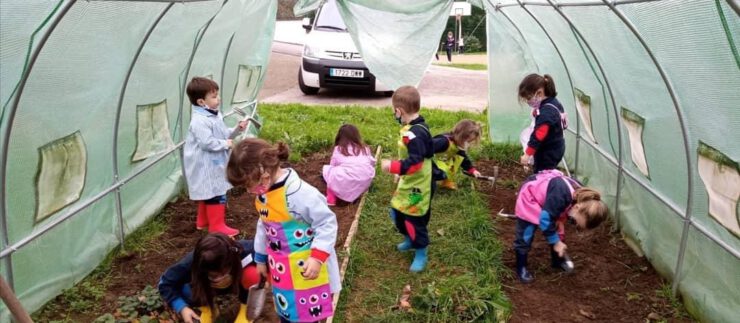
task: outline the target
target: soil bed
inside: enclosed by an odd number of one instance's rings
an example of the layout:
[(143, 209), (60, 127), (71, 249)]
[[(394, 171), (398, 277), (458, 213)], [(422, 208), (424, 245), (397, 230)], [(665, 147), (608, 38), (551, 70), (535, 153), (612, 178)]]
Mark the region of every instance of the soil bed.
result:
[[(97, 313), (80, 314), (72, 313), (70, 319), (75, 322), (91, 322), (100, 315), (116, 312), (118, 297), (134, 295), (147, 285), (156, 286), (160, 276), (169, 266), (175, 263), (194, 248), (195, 244), (203, 233), (195, 229), (196, 203), (184, 197), (167, 205), (160, 216), (164, 216), (168, 228), (143, 252), (134, 252), (114, 260), (108, 278), (110, 283)], [(229, 191), (226, 221), (228, 225), (241, 230), (239, 239), (253, 239), (255, 233), (258, 216), (254, 208), (254, 195), (246, 193), (244, 189), (236, 188)], [(294, 168), (302, 179), (325, 193), (326, 185), (322, 178), (321, 172), (322, 166), (329, 163), (330, 152), (323, 151), (303, 158), (300, 162), (284, 165)], [(359, 198), (357, 203), (340, 203), (330, 208), (336, 213), (339, 230), (335, 250), (341, 250), (359, 204)], [(273, 307), (271, 294), (268, 294), (268, 302), (265, 306), (261, 317), (254, 322), (279, 322)], [(225, 322), (232, 322), (237, 309), (235, 302), (218, 302), (230, 304), (229, 308), (221, 309)], [(44, 315), (41, 318), (58, 319), (64, 318)]]
[(485, 183), (478, 184), (477, 189), (488, 197), (493, 221), (500, 238), (505, 246), (503, 257), (504, 264), (512, 271), (502, 281), (513, 306), (513, 311), (510, 322), (585, 322), (598, 321), (621, 322), (645, 322), (649, 315), (676, 322), (691, 322), (687, 319), (674, 317), (677, 311), (665, 297), (659, 297), (657, 292), (663, 289), (665, 282), (644, 257), (638, 257), (622, 240), (619, 234), (610, 233), (611, 223), (606, 223), (591, 231), (578, 232), (574, 226), (566, 225), (566, 241), (568, 252), (575, 264), (576, 273), (568, 275), (551, 268), (549, 247), (539, 229), (535, 236), (532, 249), (529, 254), (529, 268), (535, 276), (535, 281), (528, 285), (521, 284), (515, 277), (515, 255), (512, 246), (515, 235), (515, 219), (501, 217), (496, 215), (502, 208), (505, 213), (513, 214), (518, 185), (530, 174), (518, 164), (498, 164), (494, 161), (476, 161), (476, 168), (483, 174), (492, 175), (494, 165), (499, 165), (499, 177), (495, 186)]

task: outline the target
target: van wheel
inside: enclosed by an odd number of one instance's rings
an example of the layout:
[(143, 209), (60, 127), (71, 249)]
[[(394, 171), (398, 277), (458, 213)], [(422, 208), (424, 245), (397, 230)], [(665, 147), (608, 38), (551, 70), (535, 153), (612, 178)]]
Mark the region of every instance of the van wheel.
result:
[(306, 85), (303, 80), (301, 68), (299, 67), (298, 75), (299, 87), (301, 91), (302, 92), (307, 95), (314, 95), (318, 93), (319, 89), (320, 88), (311, 87)]

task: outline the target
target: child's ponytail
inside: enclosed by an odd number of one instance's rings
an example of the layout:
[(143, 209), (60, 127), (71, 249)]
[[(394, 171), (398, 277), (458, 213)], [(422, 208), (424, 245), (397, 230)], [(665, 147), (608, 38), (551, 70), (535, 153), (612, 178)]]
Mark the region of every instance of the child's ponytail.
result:
[(544, 74), (544, 78), (545, 82), (544, 91), (546, 97), (553, 97), (557, 96), (557, 93), (554, 81), (551, 75), (548, 74)]

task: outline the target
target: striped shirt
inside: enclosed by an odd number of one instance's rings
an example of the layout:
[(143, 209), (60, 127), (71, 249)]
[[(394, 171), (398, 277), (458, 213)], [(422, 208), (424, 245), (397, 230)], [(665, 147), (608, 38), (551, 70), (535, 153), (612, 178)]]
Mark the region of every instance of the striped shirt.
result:
[(184, 147), (184, 161), (185, 174), (190, 200), (205, 200), (225, 194), (232, 187), (226, 178), (225, 170), (229, 155), (229, 148), (227, 144), (228, 137), (232, 130), (224, 125), (222, 113), (213, 114), (198, 106), (193, 106), (192, 116)]

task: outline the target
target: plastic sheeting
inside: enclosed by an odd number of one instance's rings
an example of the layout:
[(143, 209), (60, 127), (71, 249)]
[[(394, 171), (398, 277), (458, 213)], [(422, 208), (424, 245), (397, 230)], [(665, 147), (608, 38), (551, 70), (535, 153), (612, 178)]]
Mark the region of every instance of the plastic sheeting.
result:
[[(740, 20), (727, 1), (657, 1), (616, 5), (617, 10), (633, 24), (666, 74), (666, 83), (648, 52), (628, 26), (606, 5), (560, 6), (564, 17), (546, 1), (522, 7), (515, 1), (485, 1), (488, 21), (490, 130), (493, 140), (516, 142), (519, 132), (528, 122), (528, 107), (516, 101), (516, 87), (524, 75), (531, 73), (550, 74), (554, 77), (561, 101), (572, 119), (570, 130), (580, 135), (578, 140), (571, 131), (566, 134), (566, 159), (571, 168), (577, 168), (577, 176), (602, 191), (619, 224), (625, 238), (640, 249), (659, 272), (675, 281), (688, 309), (702, 321), (723, 322), (735, 320), (740, 301), (740, 250), (740, 237), (734, 234), (739, 221), (736, 190), (726, 188), (738, 178), (740, 150), (734, 131), (740, 124), (737, 104), (740, 100), (740, 65), (737, 50)], [(679, 263), (686, 213), (691, 217), (683, 258)], [(624, 169), (618, 192), (620, 158)], [(556, 3), (580, 4), (584, 1), (570, 0)], [(677, 104), (672, 101), (669, 88), (675, 93)], [(681, 122), (685, 124), (686, 148)]]
[[(53, 223), (106, 191), (120, 180), (127, 179), (169, 151), (167, 156), (121, 186), (120, 195), (124, 234), (130, 233), (152, 216), (181, 191), (183, 185), (179, 155), (173, 145), (182, 141), (189, 122), (191, 107), (185, 92), (186, 82), (194, 76), (209, 76), (219, 83), (222, 93), (222, 111), (229, 113), (232, 101), (243, 106), (254, 99), (263, 81), (269, 56), (277, 7), (277, 1), (248, 0), (165, 2), (129, 1), (34, 1), (3, 2), (0, 11), (2, 45), (0, 49), (2, 116), (0, 131), (10, 141), (4, 151), (6, 176), (2, 179), (6, 189), (4, 213), (8, 234), (0, 233), (12, 245)], [(120, 239), (121, 224), (118, 218), (116, 195), (114, 190), (10, 255), (15, 291), (25, 308), (33, 311), (92, 271)], [(73, 177), (74, 181), (46, 180), (53, 174)], [(9, 322), (9, 312), (0, 303), (0, 321)], [(83, 187), (55, 187), (59, 182), (74, 183), (79, 180)], [(8, 278), (7, 258), (2, 259), (2, 273)], [(25, 85), (20, 87), (25, 65), (29, 72)], [(242, 117), (235, 115), (226, 120), (232, 124)], [(39, 55), (31, 66), (33, 54), (37, 51)], [(80, 161), (67, 166), (63, 161)]]
[[(427, 0), (410, 2), (401, 0), (337, 0), (338, 8), (356, 47), (360, 52), (367, 67), (382, 83), (394, 89), (404, 85), (418, 86), (438, 47), (438, 42), (448, 19), (453, 0)], [(299, 1), (296, 5), (294, 13), (305, 13), (318, 6), (318, 1)]]

